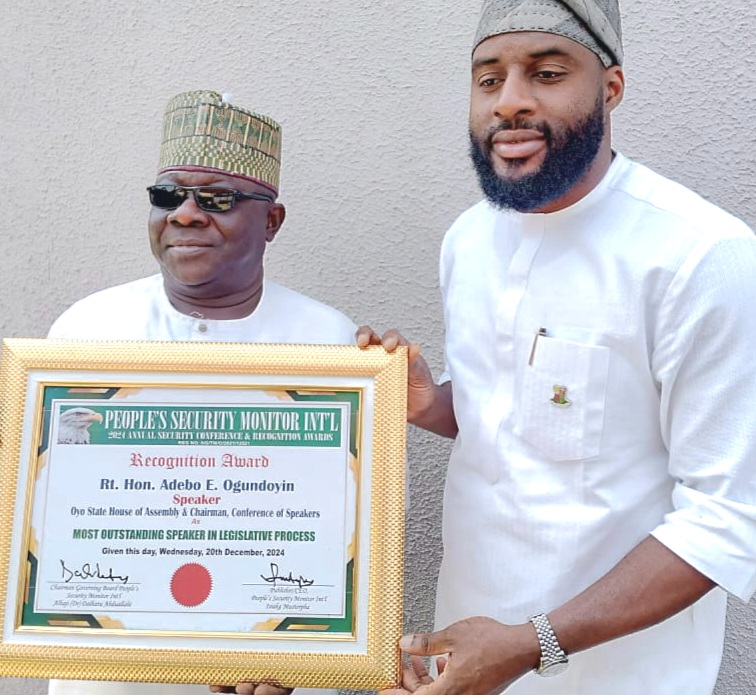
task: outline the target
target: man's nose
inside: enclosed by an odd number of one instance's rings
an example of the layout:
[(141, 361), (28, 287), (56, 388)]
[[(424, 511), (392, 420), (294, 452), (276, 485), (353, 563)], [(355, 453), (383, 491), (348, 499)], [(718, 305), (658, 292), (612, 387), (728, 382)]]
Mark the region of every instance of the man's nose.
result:
[(534, 113), (537, 105), (530, 82), (527, 76), (515, 73), (509, 75), (502, 83), (493, 106), (494, 114), (498, 119), (510, 121), (522, 116)]
[(209, 222), (209, 218), (208, 213), (199, 208), (192, 192), (189, 192), (179, 207), (170, 212), (167, 218), (169, 223), (187, 227), (195, 227), (206, 226)]

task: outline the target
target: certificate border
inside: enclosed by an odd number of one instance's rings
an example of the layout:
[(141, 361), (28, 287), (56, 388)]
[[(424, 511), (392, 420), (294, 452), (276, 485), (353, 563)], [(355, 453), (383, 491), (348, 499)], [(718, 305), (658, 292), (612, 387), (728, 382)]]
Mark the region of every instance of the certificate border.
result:
[[(266, 682), (287, 687), (318, 687), (379, 690), (397, 686), (401, 666), (397, 644), (402, 624), (405, 426), (407, 357), (404, 347), (389, 355), (381, 347), (279, 345), (257, 344), (146, 342), (85, 342), (50, 340), (5, 339), (3, 343), (0, 379), (0, 612), (3, 626), (0, 641), (0, 675), (16, 677), (215, 684), (234, 684), (241, 681)], [(277, 376), (297, 384), (297, 378), (339, 377), (345, 379), (368, 379), (372, 385), (372, 460), (370, 479), (357, 482), (367, 486), (370, 502), (369, 571), (355, 583), (355, 602), (368, 601), (365, 649), (338, 650), (343, 640), (325, 650), (322, 636), (308, 640), (297, 635), (302, 650), (274, 651), (101, 646), (75, 646), (35, 642), (33, 634), (7, 629), (9, 597), (14, 606), (23, 602), (24, 596), (8, 597), (9, 568), (23, 562), (26, 569), (18, 575), (25, 578), (28, 567), (25, 558), (12, 557), (13, 537), (29, 533), (34, 464), (20, 460), (24, 435), (42, 424), (38, 392), (31, 418), (27, 404), (30, 375), (35, 372), (55, 373), (55, 381), (76, 387), (118, 380), (117, 373), (147, 372), (155, 375), (155, 383), (164, 383), (166, 374), (192, 382), (191, 374)], [(17, 490), (26, 490), (26, 499), (17, 501)], [(13, 511), (20, 505), (24, 512), (18, 519)], [(358, 524), (358, 543), (363, 540)], [(21, 546), (29, 548), (27, 536)]]

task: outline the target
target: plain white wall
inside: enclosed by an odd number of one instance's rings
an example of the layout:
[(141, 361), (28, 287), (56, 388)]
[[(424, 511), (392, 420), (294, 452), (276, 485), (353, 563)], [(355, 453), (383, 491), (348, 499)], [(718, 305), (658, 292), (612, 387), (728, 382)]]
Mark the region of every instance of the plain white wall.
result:
[[(147, 198), (144, 189), (154, 177), (163, 105), (176, 92), (204, 87), (233, 93), (237, 102), (277, 117), (284, 129), (283, 200), (290, 214), (267, 259), (267, 274), (380, 328), (396, 326), (422, 343), (434, 368), (441, 367), (443, 331), (436, 276), (438, 247), (446, 226), (479, 195), (467, 162), (466, 127), (470, 46), (479, 2), (440, 0), (411, 3), (401, 0), (303, 2), (299, 0), (177, 0), (117, 2), (113, 0), (17, 3), (1, 0), (0, 74), (3, 86), (0, 102), (0, 337), (40, 337), (63, 308), (89, 292), (155, 272), (146, 241)], [(624, 0), (627, 97), (614, 119), (618, 149), (689, 185), (756, 226), (756, 128), (755, 5), (749, 0), (715, 3), (698, 0)], [(440, 503), (448, 445), (414, 429), (409, 440), (413, 499), (408, 513), (407, 628), (429, 627), (439, 547)], [(754, 608), (734, 603), (718, 694), (756, 693), (756, 616)], [(0, 693), (37, 694), (43, 683), (0, 679)]]

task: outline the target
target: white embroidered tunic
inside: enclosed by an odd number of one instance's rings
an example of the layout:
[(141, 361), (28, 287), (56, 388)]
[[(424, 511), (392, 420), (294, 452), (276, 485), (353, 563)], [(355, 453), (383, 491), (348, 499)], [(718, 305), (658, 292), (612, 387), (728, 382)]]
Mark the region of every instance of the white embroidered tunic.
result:
[[(447, 378), (451, 378), (459, 432), (449, 464), (444, 507), (444, 553), (437, 598), (437, 628), (467, 616), (486, 615), (512, 624), (558, 607), (604, 575), (649, 533), (724, 589), (747, 601), (756, 588), (756, 239), (746, 225), (682, 187), (618, 155), (601, 184), (577, 204), (553, 214), (502, 213), (484, 201), (464, 213), (448, 232), (442, 247), (440, 270), (445, 311)], [(507, 692), (513, 695), (639, 695), (700, 695), (712, 693), (721, 657), (726, 597), (718, 588), (686, 611), (655, 627), (572, 656), (569, 670), (553, 680), (528, 674)]]

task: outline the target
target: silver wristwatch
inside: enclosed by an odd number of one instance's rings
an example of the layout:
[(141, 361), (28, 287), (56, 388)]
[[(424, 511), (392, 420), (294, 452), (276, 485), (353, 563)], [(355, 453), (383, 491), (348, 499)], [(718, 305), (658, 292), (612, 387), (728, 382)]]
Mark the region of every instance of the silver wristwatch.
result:
[(541, 648), (541, 655), (540, 664), (533, 670), (540, 676), (548, 677), (557, 675), (565, 671), (568, 665), (568, 657), (561, 647), (545, 613), (533, 616), (529, 619), (535, 628)]

